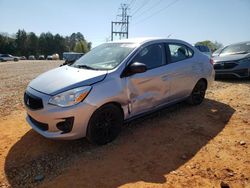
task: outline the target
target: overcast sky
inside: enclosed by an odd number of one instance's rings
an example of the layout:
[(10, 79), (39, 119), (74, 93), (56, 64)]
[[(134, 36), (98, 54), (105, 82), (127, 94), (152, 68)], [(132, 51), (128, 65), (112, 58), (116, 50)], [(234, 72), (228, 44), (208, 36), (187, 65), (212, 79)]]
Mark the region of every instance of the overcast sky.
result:
[(167, 37), (181, 39), (193, 44), (198, 41), (205, 40), (209, 40), (221, 42), (225, 45), (236, 42), (250, 40), (250, 0), (90, 0), (4, 0), (0, 0), (0, 32), (16, 33), (18, 29), (24, 29), (28, 32), (32, 31), (38, 34), (49, 31), (54, 34), (69, 35), (74, 32), (81, 32), (87, 40), (93, 42), (94, 46), (106, 41), (106, 39), (110, 37), (111, 21), (115, 21), (118, 10), (121, 3), (126, 3), (130, 4), (130, 15), (132, 15), (129, 27), (129, 37)]

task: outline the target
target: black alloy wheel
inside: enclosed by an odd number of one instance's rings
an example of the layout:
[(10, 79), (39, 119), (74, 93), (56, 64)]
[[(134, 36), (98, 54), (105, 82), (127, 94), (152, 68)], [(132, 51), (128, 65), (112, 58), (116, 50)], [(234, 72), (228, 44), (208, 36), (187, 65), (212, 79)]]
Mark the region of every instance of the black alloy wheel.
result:
[(90, 119), (87, 130), (87, 137), (89, 141), (98, 145), (103, 145), (108, 143), (114, 140), (119, 134), (120, 133), (123, 122), (123, 115), (122, 110), (116, 105), (112, 104), (108, 104), (101, 107), (97, 110), (95, 111)]
[(198, 105), (202, 103), (204, 99), (207, 87), (207, 85), (205, 81), (203, 80), (199, 80), (201, 81), (198, 81), (193, 90), (190, 96), (187, 101), (189, 102), (187, 103), (194, 105)]

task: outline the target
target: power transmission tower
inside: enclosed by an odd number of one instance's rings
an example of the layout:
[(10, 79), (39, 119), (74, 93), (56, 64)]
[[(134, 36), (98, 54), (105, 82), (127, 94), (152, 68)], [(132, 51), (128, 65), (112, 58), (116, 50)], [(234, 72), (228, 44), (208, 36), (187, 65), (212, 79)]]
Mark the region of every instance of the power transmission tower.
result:
[(128, 34), (129, 28), (129, 18), (130, 16), (128, 15), (129, 5), (127, 4), (121, 4), (121, 8), (118, 9), (121, 9), (121, 14), (117, 15), (117, 17), (121, 17), (121, 20), (119, 21), (112, 21), (111, 24), (111, 40), (112, 42), (114, 38), (114, 34), (116, 37), (118, 34), (119, 38), (120, 39), (126, 37), (124, 38), (128, 38), (129, 32)]

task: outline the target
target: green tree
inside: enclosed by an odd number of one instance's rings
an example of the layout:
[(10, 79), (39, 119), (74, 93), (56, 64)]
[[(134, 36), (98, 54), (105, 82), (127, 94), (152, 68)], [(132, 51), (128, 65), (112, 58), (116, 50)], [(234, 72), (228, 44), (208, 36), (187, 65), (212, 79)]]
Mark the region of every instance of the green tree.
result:
[(38, 55), (39, 40), (35, 33), (34, 32), (30, 32), (29, 34), (28, 32), (27, 39), (27, 52), (25, 52), (29, 55), (33, 55), (37, 56)]
[(56, 46), (54, 42), (54, 37), (52, 33), (48, 32), (45, 34), (46, 44), (46, 49), (45, 51), (46, 55), (54, 54), (55, 52), (55, 46)]
[(85, 39), (82, 33), (78, 32), (75, 34), (76, 41), (77, 40), (78, 41), (85, 40)]
[(89, 51), (88, 44), (86, 41), (82, 40), (78, 42), (77, 42), (74, 48), (75, 53), (76, 52), (83, 53), (87, 53)]
[(76, 38), (76, 34), (74, 33), (73, 32), (69, 38), (69, 47), (70, 51), (74, 50), (74, 48), (77, 42), (78, 42)]
[(66, 39), (65, 41), (68, 51), (75, 51), (75, 48), (78, 42), (82, 41), (84, 41), (82, 42), (87, 44), (87, 48), (86, 48), (88, 52), (91, 48), (91, 43), (88, 43), (85, 39), (82, 33), (78, 32), (77, 33), (73, 33), (69, 36), (71, 37), (67, 37), (64, 39)]
[(55, 53), (58, 53), (61, 58), (63, 53), (65, 51), (67, 51), (66, 43), (65, 38), (64, 38), (58, 34), (57, 33), (54, 37), (54, 44), (55, 48), (54, 49)]
[(204, 40), (206, 41), (201, 41), (194, 44), (197, 45), (204, 45), (208, 47), (213, 52), (224, 45), (220, 44), (222, 43), (216, 42), (218, 41), (213, 42), (209, 40)]
[(38, 40), (38, 44), (39, 48), (38, 49), (39, 53), (45, 55), (49, 55), (46, 53), (47, 45), (46, 37), (45, 33), (41, 33)]
[(16, 52), (15, 39), (12, 38), (8, 36), (8, 34), (3, 33), (1, 34), (0, 35), (0, 53), (7, 53), (16, 55)]
[(17, 55), (23, 55), (27, 56), (28, 55), (27, 50), (27, 34), (25, 30), (20, 30), (20, 28), (16, 34), (16, 41), (15, 39), (16, 45)]
[(92, 43), (86, 41), (82, 33), (78, 32), (77, 33), (73, 33), (69, 36), (64, 37), (58, 34), (53, 35), (53, 34), (49, 32), (45, 33), (41, 33), (39, 37), (33, 32), (28, 33), (24, 30), (19, 29), (16, 34), (12, 36), (7, 33), (0, 33), (0, 53), (8, 53), (13, 55), (22, 56), (36, 55), (35, 56), (41, 55), (45, 55), (45, 56), (57, 53), (62, 57), (62, 53), (66, 51), (76, 51), (85, 53), (89, 51), (91, 48)]

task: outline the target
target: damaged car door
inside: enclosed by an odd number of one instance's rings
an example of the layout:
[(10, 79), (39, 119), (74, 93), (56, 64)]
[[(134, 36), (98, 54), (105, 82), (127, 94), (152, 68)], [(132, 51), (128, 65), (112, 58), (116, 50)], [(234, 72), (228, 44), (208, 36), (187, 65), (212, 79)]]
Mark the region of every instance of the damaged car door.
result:
[(166, 78), (167, 68), (166, 64), (165, 48), (164, 44), (152, 44), (142, 48), (133, 59), (130, 64), (134, 63), (138, 63), (145, 64), (147, 68), (146, 72), (131, 75), (126, 78), (130, 112), (132, 116), (140, 114), (149, 110), (151, 110), (163, 103), (165, 103), (170, 92), (170, 87), (168, 82)]

